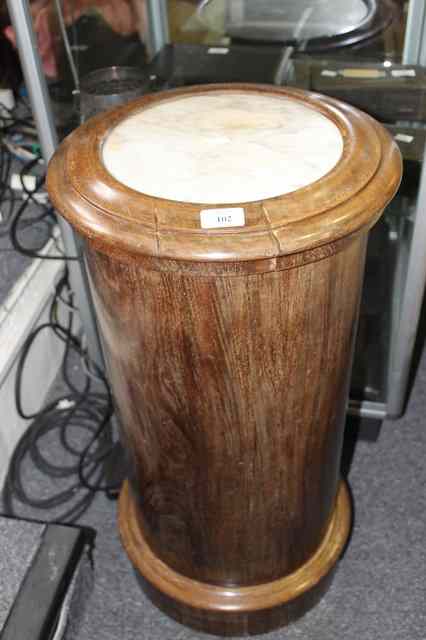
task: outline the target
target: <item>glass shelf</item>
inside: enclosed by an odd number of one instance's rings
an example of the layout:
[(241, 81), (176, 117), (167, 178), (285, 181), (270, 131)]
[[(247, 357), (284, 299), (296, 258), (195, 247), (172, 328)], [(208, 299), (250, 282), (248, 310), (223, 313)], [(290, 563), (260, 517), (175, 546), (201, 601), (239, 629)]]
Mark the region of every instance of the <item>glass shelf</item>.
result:
[(398, 416), (402, 412), (407, 389), (407, 367), (410, 363), (414, 338), (404, 330), (407, 300), (413, 300), (410, 318), (416, 328), (426, 273), (426, 253), (421, 207), (417, 205), (426, 135), (426, 68), (409, 63), (404, 43), (407, 21), (413, 25), (412, 13), (421, 10), (407, 2), (388, 0), (339, 0), (338, 12), (333, 2), (314, 1), (274, 0), (264, 3), (234, 0), (207, 0), (197, 3), (168, 2), (168, 15), (172, 42), (153, 61), (154, 74), (159, 69), (168, 87), (210, 82), (247, 81), (289, 85), (326, 94), (348, 102), (366, 111), (384, 124), (398, 144), (404, 159), (404, 173), (399, 193), (370, 232), (350, 395), (350, 412), (372, 417)]

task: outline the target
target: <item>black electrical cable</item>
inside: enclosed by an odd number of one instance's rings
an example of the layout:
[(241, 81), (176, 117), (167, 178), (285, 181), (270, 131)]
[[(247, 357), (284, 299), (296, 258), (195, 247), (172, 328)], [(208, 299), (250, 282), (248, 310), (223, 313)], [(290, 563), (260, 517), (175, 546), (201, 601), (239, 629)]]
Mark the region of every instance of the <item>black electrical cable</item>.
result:
[[(103, 373), (88, 357), (78, 336), (73, 333), (73, 326), (75, 309), (66, 271), (56, 284), (54, 296), (49, 311), (49, 321), (36, 328), (28, 337), (23, 346), (18, 363), (15, 384), (15, 401), (18, 414), (23, 418), (33, 420), (20, 440), (12, 456), (3, 492), (4, 505), (9, 513), (15, 513), (14, 502), (18, 500), (32, 508), (46, 510), (55, 509), (74, 501), (71, 507), (53, 519), (57, 521), (73, 522), (85, 512), (97, 492), (113, 493), (120, 487), (107, 485), (104, 481), (104, 463), (114, 448), (111, 424), (113, 409), (112, 399), (108, 384)], [(23, 376), (28, 357), (35, 342), (42, 332), (51, 329), (65, 346), (61, 367), (62, 377), (69, 390), (67, 394), (55, 399), (37, 412), (30, 412), (24, 409), (22, 396)], [(61, 481), (72, 482), (65, 489), (61, 489), (46, 498), (30, 496), (26, 489), (22, 472), (30, 459), (36, 470), (57, 484)], [(68, 457), (77, 458), (76, 462), (69, 464), (57, 464), (49, 460), (44, 452), (43, 439), (55, 433), (59, 436), (59, 441)], [(83, 363), (86, 373), (83, 386), (80, 390), (71, 379), (68, 370), (70, 353), (75, 352)], [(78, 447), (72, 437), (76, 429), (88, 435), (89, 439), (84, 446), (80, 447), (81, 435), (78, 439)], [(58, 319), (58, 305), (63, 303), (67, 310), (66, 323), (62, 324)], [(94, 380), (97, 386), (93, 390)]]
[[(21, 200), (18, 222), (20, 231), (34, 225), (41, 223), (45, 224), (48, 228), (47, 235), (44, 239), (40, 248), (45, 245), (52, 233), (53, 223), (53, 217), (49, 207), (35, 200), (31, 191), (27, 188), (25, 179), (28, 174), (38, 162), (37, 157), (24, 167), (20, 174), (20, 179), (24, 196), (23, 198), (17, 196), (11, 186), (12, 160), (12, 154), (2, 140), (0, 143), (0, 204), (7, 203), (8, 207), (7, 211), (2, 210), (2, 219), (0, 222), (0, 237), (10, 236), (15, 214), (15, 205)], [(42, 213), (37, 216), (31, 215), (31, 218), (22, 218), (27, 206), (30, 202), (34, 202), (38, 208), (42, 208)]]
[(37, 217), (32, 219), (31, 224), (36, 224), (41, 221), (46, 223), (49, 227), (50, 232), (48, 237), (51, 237), (51, 233), (55, 224), (54, 209), (50, 206), (40, 205), (34, 197), (44, 185), (45, 180), (44, 176), (37, 176), (35, 188), (30, 190), (26, 184), (25, 177), (34, 167), (37, 163), (39, 159), (34, 159), (24, 166), (20, 174), (21, 183), (23, 192), (27, 195), (14, 215), (11, 223), (9, 232), (11, 243), (14, 249), (25, 256), (33, 258), (39, 258), (47, 260), (78, 260), (78, 256), (64, 256), (66, 255), (55, 256), (45, 255), (40, 253), (41, 247), (37, 250), (31, 249), (22, 245), (18, 237), (19, 230), (22, 225), (22, 217), (31, 201), (37, 205), (42, 207), (43, 213)]
[[(35, 258), (39, 258), (45, 260), (66, 260), (73, 261), (81, 259), (77, 256), (68, 256), (64, 254), (51, 256), (40, 253), (41, 248), (37, 250), (30, 249), (27, 247), (23, 246), (18, 237), (19, 230), (22, 225), (22, 217), (28, 205), (28, 200), (24, 200), (13, 217), (9, 232), (10, 239), (14, 250), (28, 257)], [(46, 217), (52, 218), (48, 223), (52, 229), (55, 225), (55, 221), (53, 208), (51, 207), (42, 214), (43, 215), (33, 220), (34, 224), (41, 221)], [(38, 182), (34, 190), (30, 192), (33, 195), (41, 189), (43, 182)]]
[(8, 203), (7, 213), (2, 207), (2, 216), (0, 222), (0, 238), (9, 235), (9, 224), (12, 217), (15, 205), (15, 196), (13, 191), (10, 186), (11, 164), (12, 164), (11, 155), (1, 140), (0, 141), (0, 205)]
[[(40, 201), (37, 197), (45, 182), (45, 176), (37, 176), (34, 190), (29, 188), (26, 179), (28, 175), (34, 176), (33, 172), (40, 161), (40, 156), (36, 154), (29, 162), (25, 163), (20, 172), (20, 180), (22, 192), (22, 197), (18, 197), (11, 187), (12, 154), (9, 136), (26, 134), (30, 131), (37, 132), (32, 126), (32, 118), (16, 117), (16, 108), (12, 109), (2, 106), (2, 113), (7, 115), (0, 116), (0, 203), (6, 203), (7, 207), (2, 213), (2, 220), (0, 220), (0, 237), (9, 236), (11, 244), (14, 250), (32, 259), (57, 260), (80, 260), (79, 256), (67, 256), (58, 248), (59, 255), (46, 255), (40, 252), (51, 237), (55, 241), (54, 231), (56, 220), (53, 207)], [(28, 247), (21, 241), (21, 235), (24, 230), (37, 225), (46, 225), (46, 234), (38, 247)], [(34, 210), (30, 211), (30, 217), (25, 217), (30, 203), (42, 211), (39, 215), (34, 215)]]
[[(34, 123), (31, 115), (26, 117), (16, 116), (17, 107), (10, 108), (0, 101), (0, 116), (1, 128), (3, 132), (10, 132), (15, 129), (20, 129), (23, 127), (29, 128), (35, 132)], [(26, 108), (30, 111), (29, 106), (25, 102), (23, 98), (20, 99), (24, 105), (25, 104)], [(3, 114), (7, 113), (7, 115)]]
[[(18, 416), (32, 422), (19, 441), (12, 455), (3, 492), (4, 506), (9, 513), (15, 513), (16, 500), (34, 509), (63, 511), (52, 520), (73, 522), (85, 512), (98, 491), (111, 495), (120, 488), (105, 483), (105, 462), (114, 449), (111, 421), (113, 410), (112, 397), (104, 374), (89, 358), (80, 339), (74, 330), (75, 306), (68, 279), (68, 272), (66, 268), (57, 284), (49, 311), (49, 320), (34, 329), (24, 342), (17, 365), (15, 384), (15, 402)], [(44, 175), (35, 175), (35, 188), (29, 188), (26, 176), (35, 174), (40, 158), (36, 155), (22, 166), (20, 177), (22, 193), (18, 195), (11, 187), (12, 160), (14, 156), (13, 147), (8, 143), (9, 137), (33, 130), (30, 118), (16, 118), (13, 110), (7, 110), (7, 116), (0, 118), (0, 202), (8, 208), (3, 208), (0, 235), (9, 235), (13, 249), (29, 257), (56, 260), (77, 260), (77, 256), (46, 256), (40, 253), (42, 247), (37, 249), (25, 247), (19, 235), (31, 225), (46, 224), (48, 233), (43, 245), (53, 236), (56, 219), (51, 205), (39, 200), (38, 195), (44, 185)], [(61, 377), (67, 389), (66, 393), (54, 399), (37, 412), (28, 411), (24, 406), (22, 394), (24, 372), (27, 366), (29, 354), (44, 331), (52, 331), (65, 346), (61, 366)], [(26, 487), (25, 471), (33, 468), (54, 486), (49, 488), (49, 497), (32, 496)], [(57, 437), (67, 462), (61, 465), (48, 458), (45, 438)], [(84, 385), (75, 384), (69, 367), (71, 354), (77, 355), (85, 372)], [(28, 209), (31, 203), (38, 208), (40, 214), (34, 215), (34, 208)], [(65, 309), (65, 319), (61, 320), (60, 307)]]

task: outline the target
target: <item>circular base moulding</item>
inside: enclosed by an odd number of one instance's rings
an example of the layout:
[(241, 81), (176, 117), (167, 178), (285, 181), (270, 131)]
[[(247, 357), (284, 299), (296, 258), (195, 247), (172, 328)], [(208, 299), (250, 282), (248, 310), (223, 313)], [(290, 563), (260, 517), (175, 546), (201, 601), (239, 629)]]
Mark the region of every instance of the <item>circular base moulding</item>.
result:
[(333, 515), (323, 541), (313, 556), (295, 572), (272, 582), (252, 586), (238, 587), (218, 586), (200, 582), (179, 574), (162, 562), (153, 552), (147, 543), (137, 517), (136, 505), (128, 482), (124, 483), (119, 502), (119, 528), (124, 547), (136, 571), (142, 587), (154, 604), (167, 614), (183, 624), (205, 632), (223, 636), (252, 635), (263, 633), (288, 624), (300, 617), (317, 603), (330, 584), (334, 568), (348, 540), (351, 526), (351, 501), (346, 483), (341, 481)]

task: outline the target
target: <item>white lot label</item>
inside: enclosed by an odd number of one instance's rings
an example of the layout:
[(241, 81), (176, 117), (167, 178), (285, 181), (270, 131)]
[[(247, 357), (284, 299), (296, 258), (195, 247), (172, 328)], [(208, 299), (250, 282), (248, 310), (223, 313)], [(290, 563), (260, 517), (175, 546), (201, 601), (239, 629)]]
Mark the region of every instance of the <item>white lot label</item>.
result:
[(372, 68), (347, 68), (339, 71), (340, 75), (346, 78), (367, 79), (373, 79), (386, 78), (387, 74), (386, 72), (378, 69)]
[(399, 133), (394, 136), (394, 140), (407, 143), (411, 143), (413, 141), (414, 137), (410, 135), (404, 134)]
[(209, 53), (207, 54), (218, 55), (225, 55), (229, 53), (229, 48), (223, 47), (210, 47), (207, 52)]
[(415, 77), (417, 72), (413, 69), (401, 69), (399, 70), (395, 69), (391, 71), (392, 76), (395, 77)]
[(329, 70), (325, 69), (327, 70), (322, 70), (321, 75), (322, 76), (332, 77), (336, 77), (338, 75), (337, 71)]
[(238, 227), (245, 226), (245, 212), (243, 208), (219, 208), (217, 209), (206, 209), (200, 211), (201, 228), (205, 229), (232, 227)]

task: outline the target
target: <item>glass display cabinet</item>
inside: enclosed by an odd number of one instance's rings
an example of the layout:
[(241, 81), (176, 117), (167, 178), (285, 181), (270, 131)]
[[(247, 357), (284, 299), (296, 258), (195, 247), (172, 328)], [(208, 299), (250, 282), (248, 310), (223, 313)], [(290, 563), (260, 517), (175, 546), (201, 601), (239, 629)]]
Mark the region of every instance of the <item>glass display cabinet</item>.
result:
[[(399, 193), (371, 233), (352, 379), (349, 408), (351, 414), (378, 419), (399, 417), (404, 409), (426, 277), (426, 170), (423, 163), (426, 132), (426, 67), (426, 9), (424, 0), (273, 0), (264, 3), (252, 0), (131, 0), (142, 17), (141, 35), (149, 60), (132, 49), (132, 65), (138, 57), (151, 82), (149, 91), (202, 83), (243, 81), (289, 85), (339, 98), (364, 110), (386, 125), (400, 147), (404, 162), (404, 173)], [(42, 71), (31, 50), (30, 26), (24, 0), (10, 0), (9, 5), (17, 34), (27, 82), (41, 137), (49, 156), (55, 143), (49, 101), (43, 87)], [(84, 324), (91, 327), (89, 316)]]
[[(286, 84), (334, 96), (357, 106), (385, 124), (399, 145), (404, 160), (404, 174), (399, 193), (370, 235), (350, 395), (349, 413), (371, 418), (398, 417), (404, 410), (426, 275), (426, 224), (425, 219), (426, 175), (423, 169), (426, 113), (424, 107), (426, 72), (421, 65), (426, 57), (425, 27), (426, 9), (423, 1), (399, 2), (392, 0), (317, 0), (273, 0), (263, 3), (252, 0), (206, 0), (196, 3), (186, 3), (188, 11), (184, 17), (176, 10), (178, 2), (157, 5), (151, 15), (151, 30), (157, 34), (156, 48), (163, 51), (155, 58), (163, 73), (167, 48), (162, 48), (172, 39), (167, 60), (169, 87), (199, 82), (217, 82), (233, 80), (258, 81)], [(194, 41), (201, 47), (194, 50)]]

